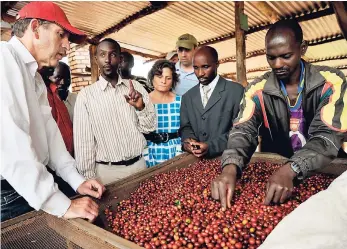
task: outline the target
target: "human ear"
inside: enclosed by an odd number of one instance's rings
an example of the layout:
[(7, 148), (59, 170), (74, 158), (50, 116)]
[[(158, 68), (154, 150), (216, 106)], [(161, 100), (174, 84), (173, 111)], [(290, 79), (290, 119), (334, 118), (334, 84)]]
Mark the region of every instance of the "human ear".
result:
[(32, 19), (29, 25), (29, 27), (32, 33), (33, 32), (34, 34), (36, 39), (39, 39), (39, 30), (38, 30), (40, 25), (39, 24), (38, 20), (36, 19)]
[(300, 48), (301, 56), (305, 55), (306, 51), (307, 51), (308, 45), (307, 41), (303, 40), (303, 41), (300, 46)]

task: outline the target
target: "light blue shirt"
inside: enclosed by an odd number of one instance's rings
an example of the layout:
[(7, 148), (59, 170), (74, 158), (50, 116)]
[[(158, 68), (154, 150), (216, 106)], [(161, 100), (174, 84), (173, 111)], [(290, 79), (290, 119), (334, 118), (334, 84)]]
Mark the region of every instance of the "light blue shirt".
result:
[(187, 92), (190, 89), (196, 85), (200, 83), (199, 82), (194, 72), (195, 71), (189, 72), (185, 72), (180, 66), (180, 62), (178, 61), (175, 66), (176, 68), (176, 72), (179, 76), (179, 81), (174, 90), (174, 91), (177, 95), (181, 96)]

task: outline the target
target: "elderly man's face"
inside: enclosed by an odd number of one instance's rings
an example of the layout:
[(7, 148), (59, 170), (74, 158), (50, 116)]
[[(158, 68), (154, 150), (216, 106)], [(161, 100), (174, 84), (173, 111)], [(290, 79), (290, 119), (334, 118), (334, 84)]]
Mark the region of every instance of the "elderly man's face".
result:
[[(61, 59), (67, 55), (67, 52), (70, 48), (69, 39), (69, 33), (64, 30), (59, 26), (54, 23), (49, 24), (37, 25), (30, 26), (33, 27), (38, 27), (33, 29), (34, 44), (36, 52), (35, 57), (39, 65), (39, 68), (43, 66), (52, 67), (56, 67)], [(31, 22), (38, 22), (35, 19)]]

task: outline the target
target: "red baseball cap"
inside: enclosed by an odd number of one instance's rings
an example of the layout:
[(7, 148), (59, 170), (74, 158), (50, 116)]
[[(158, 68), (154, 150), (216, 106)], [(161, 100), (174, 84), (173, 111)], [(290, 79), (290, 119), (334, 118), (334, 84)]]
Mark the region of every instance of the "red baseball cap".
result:
[(71, 25), (66, 16), (63, 10), (56, 4), (52, 2), (30, 2), (21, 9), (18, 14), (17, 19), (22, 19), (31, 18), (40, 19), (48, 21), (55, 23), (61, 27), (65, 30), (70, 33), (70, 41), (78, 44), (83, 42), (88, 37), (84, 33)]

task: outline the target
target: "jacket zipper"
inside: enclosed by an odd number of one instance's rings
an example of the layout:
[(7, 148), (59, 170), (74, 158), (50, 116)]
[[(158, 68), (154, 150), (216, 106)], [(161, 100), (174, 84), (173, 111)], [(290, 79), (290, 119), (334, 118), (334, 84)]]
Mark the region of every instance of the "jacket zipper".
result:
[[(287, 103), (285, 99), (282, 95), (278, 94), (275, 92), (269, 92), (271, 95), (279, 97), (284, 103), (286, 107), (287, 111), (287, 120), (290, 120), (290, 110)], [(289, 127), (287, 123), (287, 134), (289, 134)]]

